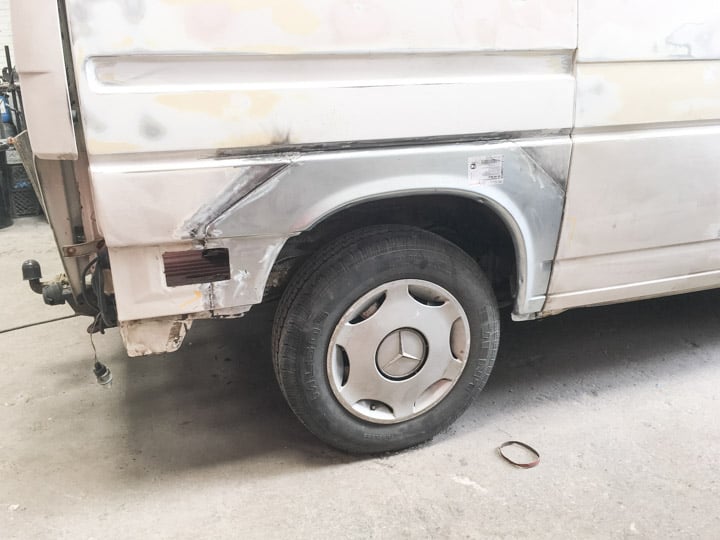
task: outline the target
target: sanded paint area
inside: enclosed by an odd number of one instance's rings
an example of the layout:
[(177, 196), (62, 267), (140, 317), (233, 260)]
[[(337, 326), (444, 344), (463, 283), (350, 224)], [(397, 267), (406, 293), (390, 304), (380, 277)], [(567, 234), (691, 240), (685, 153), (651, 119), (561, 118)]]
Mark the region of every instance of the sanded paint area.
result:
[[(488, 538), (713, 538), (720, 526), (716, 505), (720, 491), (717, 475), (719, 435), (717, 389), (720, 384), (720, 291), (576, 312), (537, 322), (513, 323), (503, 318), (503, 340), (495, 370), (484, 393), (450, 431), (426, 446), (389, 457), (357, 459), (335, 452), (317, 442), (293, 417), (277, 388), (270, 363), (269, 332), (272, 306), (260, 308), (239, 321), (197, 321), (181, 351), (156, 358), (127, 358), (116, 330), (96, 338), (99, 354), (115, 373), (110, 391), (97, 386), (91, 373), (91, 349), (83, 318), (58, 322), (0, 335), (0, 537), (4, 540), (35, 538)], [(498, 457), (494, 448), (510, 438), (527, 442), (541, 452), (541, 465), (529, 471), (514, 469)], [(12, 246), (19, 258), (32, 254), (31, 248), (18, 241)], [(2, 298), (14, 293), (11, 274), (0, 290)]]

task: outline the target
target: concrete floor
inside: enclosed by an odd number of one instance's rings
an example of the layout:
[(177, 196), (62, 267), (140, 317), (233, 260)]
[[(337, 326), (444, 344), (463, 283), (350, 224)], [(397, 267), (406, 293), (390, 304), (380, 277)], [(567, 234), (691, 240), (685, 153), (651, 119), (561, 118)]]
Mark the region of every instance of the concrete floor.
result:
[[(360, 460), (330, 450), (305, 432), (284, 403), (273, 378), (268, 343), (271, 307), (260, 308), (241, 321), (198, 322), (181, 352), (158, 358), (126, 358), (117, 331), (96, 338), (99, 355), (115, 373), (110, 390), (97, 386), (91, 373), (92, 352), (83, 317), (0, 333), (0, 539), (59, 538), (75, 539), (140, 538), (717, 538), (719, 534), (720, 457), (720, 291), (694, 295), (574, 312), (536, 323), (505, 323), (497, 367), (484, 393), (450, 431), (424, 447), (388, 457)], [(20, 261), (39, 253), (46, 268), (57, 267), (48, 229), (38, 220), (23, 220), (0, 233), (2, 328), (67, 314), (63, 308), (48, 308), (17, 283)], [(540, 450), (543, 462), (534, 470), (517, 470), (499, 459), (494, 448), (507, 439), (521, 439)]]

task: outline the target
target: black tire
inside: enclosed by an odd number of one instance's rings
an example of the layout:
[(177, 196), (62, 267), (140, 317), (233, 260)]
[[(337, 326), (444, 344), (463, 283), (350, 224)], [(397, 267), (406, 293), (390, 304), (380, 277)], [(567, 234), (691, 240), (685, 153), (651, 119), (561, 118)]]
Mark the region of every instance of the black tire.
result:
[[(290, 282), (278, 306), (273, 329), (273, 351), (275, 372), (281, 389), (291, 408), (304, 425), (321, 440), (338, 449), (352, 453), (379, 453), (403, 449), (425, 442), (447, 428), (462, 414), (486, 383), (494, 363), (499, 339), (499, 318), (497, 304), (489, 282), (473, 259), (455, 245), (435, 234), (414, 227), (387, 225), (357, 230), (334, 241), (306, 262)], [(424, 413), (401, 423), (389, 424), (374, 423), (353, 415), (341, 405), (333, 393), (327, 373), (327, 349), (335, 326), (348, 308), (364, 294), (383, 284), (400, 279), (418, 279), (435, 283), (451, 293), (464, 309), (470, 326), (470, 348), (466, 365), (455, 385), (440, 402)]]

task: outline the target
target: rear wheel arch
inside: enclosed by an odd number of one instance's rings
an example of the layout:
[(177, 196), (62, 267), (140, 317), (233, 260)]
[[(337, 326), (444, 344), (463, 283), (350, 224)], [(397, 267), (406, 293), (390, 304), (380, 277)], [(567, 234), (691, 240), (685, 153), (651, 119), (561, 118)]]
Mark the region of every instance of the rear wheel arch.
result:
[(374, 225), (406, 225), (424, 229), (439, 235), (455, 244), (478, 262), (491, 280), (496, 293), (504, 304), (523, 294), (522, 287), (526, 284), (527, 264), (526, 245), (520, 227), (510, 212), (496, 201), (479, 197), (475, 194), (441, 193), (430, 194), (419, 192), (349, 203), (319, 218), (306, 230), (288, 240), (278, 256), (270, 274), (265, 293), (266, 299), (280, 294), (289, 280), (304, 260), (335, 239), (356, 229)]

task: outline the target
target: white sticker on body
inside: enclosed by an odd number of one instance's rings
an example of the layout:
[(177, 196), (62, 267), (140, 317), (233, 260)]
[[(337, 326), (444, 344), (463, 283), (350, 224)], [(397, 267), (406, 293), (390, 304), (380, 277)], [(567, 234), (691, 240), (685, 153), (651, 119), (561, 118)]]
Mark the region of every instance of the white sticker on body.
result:
[(503, 155), (491, 155), (493, 156), (474, 157), (468, 158), (468, 176), (470, 184), (477, 185), (491, 185), (502, 184), (504, 180), (503, 171)]

